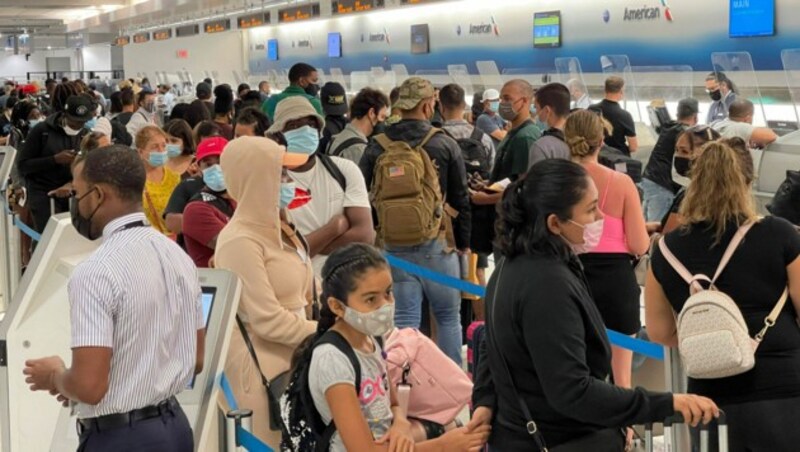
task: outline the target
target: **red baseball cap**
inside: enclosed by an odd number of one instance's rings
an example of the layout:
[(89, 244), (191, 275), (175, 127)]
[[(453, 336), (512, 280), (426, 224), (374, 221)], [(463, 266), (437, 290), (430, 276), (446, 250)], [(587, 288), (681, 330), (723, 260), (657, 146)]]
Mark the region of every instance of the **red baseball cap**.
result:
[(203, 140), (198, 146), (196, 154), (196, 159), (198, 162), (207, 157), (212, 156), (218, 156), (222, 154), (229, 141), (222, 137), (214, 136)]

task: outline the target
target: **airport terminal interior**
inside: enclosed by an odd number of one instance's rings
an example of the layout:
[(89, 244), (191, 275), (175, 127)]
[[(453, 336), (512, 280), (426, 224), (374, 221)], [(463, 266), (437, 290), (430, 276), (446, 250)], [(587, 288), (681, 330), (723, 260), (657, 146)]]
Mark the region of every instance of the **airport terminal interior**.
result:
[(714, 451), (789, 452), (800, 450), (800, 131), (800, 6), (789, 0), (0, 0), (0, 452), (91, 451), (317, 451), (388, 452), (427, 451)]

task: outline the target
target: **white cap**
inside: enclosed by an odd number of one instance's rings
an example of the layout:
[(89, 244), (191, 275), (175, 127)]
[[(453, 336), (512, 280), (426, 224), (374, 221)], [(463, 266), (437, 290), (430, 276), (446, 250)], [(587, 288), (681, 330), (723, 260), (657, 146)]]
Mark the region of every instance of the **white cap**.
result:
[(482, 102), (488, 101), (491, 100), (498, 100), (500, 97), (500, 93), (495, 89), (488, 89), (483, 92), (482, 98)]
[(110, 139), (112, 137), (113, 129), (111, 124), (109, 120), (104, 117), (99, 117), (96, 124), (92, 130), (94, 132), (99, 132), (105, 135)]

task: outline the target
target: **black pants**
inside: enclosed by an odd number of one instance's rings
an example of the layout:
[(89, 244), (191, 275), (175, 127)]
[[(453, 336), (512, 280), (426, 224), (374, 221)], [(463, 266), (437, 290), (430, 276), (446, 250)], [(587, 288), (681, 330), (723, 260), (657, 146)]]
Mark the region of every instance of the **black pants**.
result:
[(80, 435), (78, 452), (147, 452), (151, 451), (166, 452), (194, 452), (193, 434), (185, 414), (177, 403), (170, 410), (166, 410), (159, 416), (141, 421), (135, 422), (128, 426), (102, 431), (94, 428), (83, 431)]
[[(43, 232), (51, 215), (51, 198), (47, 196), (47, 192), (34, 189), (28, 189), (27, 194), (27, 204), (33, 217), (34, 223), (34, 228), (39, 234)], [(54, 198), (54, 213), (63, 213), (69, 210), (69, 198)]]
[[(729, 451), (734, 452), (791, 452), (800, 450), (800, 429), (797, 421), (800, 416), (800, 397), (760, 401), (737, 404), (721, 405), (727, 416), (728, 427)], [(718, 432), (716, 422), (709, 426), (710, 450), (713, 452), (718, 451)], [(699, 451), (699, 429), (692, 429), (692, 451)]]

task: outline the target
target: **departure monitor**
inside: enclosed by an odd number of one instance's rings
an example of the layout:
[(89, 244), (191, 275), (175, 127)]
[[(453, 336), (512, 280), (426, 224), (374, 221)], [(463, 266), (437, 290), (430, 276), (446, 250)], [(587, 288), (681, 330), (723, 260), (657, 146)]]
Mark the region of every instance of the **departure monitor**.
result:
[(342, 47), (341, 34), (337, 32), (333, 32), (328, 34), (328, 56), (331, 58), (341, 58), (342, 54)]
[(269, 61), (277, 61), (279, 58), (278, 43), (278, 39), (270, 39), (267, 44), (267, 56)]
[(428, 24), (411, 25), (411, 54), (426, 54), (430, 52), (429, 32), (429, 28)]
[(730, 0), (729, 35), (734, 38), (743, 37), (774, 36), (775, 32), (775, 0)]
[(534, 24), (533, 31), (534, 35), (533, 39), (535, 48), (556, 48), (561, 46), (561, 18), (560, 11), (552, 11), (548, 12), (540, 12), (534, 14)]

